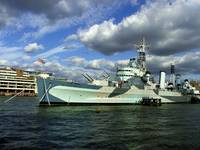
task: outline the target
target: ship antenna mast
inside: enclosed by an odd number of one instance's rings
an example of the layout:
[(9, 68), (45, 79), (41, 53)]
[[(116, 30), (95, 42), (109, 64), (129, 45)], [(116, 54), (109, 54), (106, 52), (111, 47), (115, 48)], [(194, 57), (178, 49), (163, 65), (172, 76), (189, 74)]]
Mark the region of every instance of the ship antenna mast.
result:
[(148, 48), (149, 50), (150, 45), (147, 44), (145, 39), (143, 36), (142, 42), (141, 40), (140, 44), (135, 45), (137, 49), (138, 55), (138, 59), (137, 57), (138, 61), (138, 62), (141, 66), (143, 70), (146, 70), (146, 52), (145, 52)]

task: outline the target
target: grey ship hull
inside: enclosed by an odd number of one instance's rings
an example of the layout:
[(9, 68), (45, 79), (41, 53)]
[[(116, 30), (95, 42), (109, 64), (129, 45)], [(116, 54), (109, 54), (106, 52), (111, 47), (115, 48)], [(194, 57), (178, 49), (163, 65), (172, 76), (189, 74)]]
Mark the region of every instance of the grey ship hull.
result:
[[(44, 85), (44, 80), (42, 79), (38, 79), (38, 95), (41, 100), (40, 104), (53, 104), (79, 105), (98, 105), (100, 104), (107, 105), (140, 104), (143, 98), (149, 97), (150, 98), (154, 98), (161, 99), (162, 104), (163, 103), (190, 103), (191, 99), (191, 95), (182, 95), (181, 93), (174, 91), (158, 91), (150, 89), (138, 89), (138, 88), (133, 86), (133, 87), (129, 89), (104, 86), (91, 85), (87, 84), (72, 83), (64, 81), (61, 81), (53, 79), (46, 79)], [(46, 89), (50, 90), (47, 90), (47, 94), (45, 94), (45, 83), (46, 85)]]

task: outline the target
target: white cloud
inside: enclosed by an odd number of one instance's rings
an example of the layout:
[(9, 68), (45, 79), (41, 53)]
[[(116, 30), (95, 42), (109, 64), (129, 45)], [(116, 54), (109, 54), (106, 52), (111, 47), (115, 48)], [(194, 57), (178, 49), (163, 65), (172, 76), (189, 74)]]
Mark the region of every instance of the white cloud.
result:
[(7, 60), (1, 59), (0, 60), (0, 65), (5, 65), (9, 62)]
[(77, 40), (78, 38), (76, 34), (72, 34), (72, 35), (67, 36), (64, 41), (67, 41), (65, 42), (70, 41)]
[(128, 64), (129, 60), (128, 59), (126, 60), (120, 60), (116, 61), (117, 66), (124, 66)]
[(30, 0), (28, 3), (23, 0), (20, 0), (11, 2), (6, 0), (2, 0), (0, 3), (0, 30), (3, 29), (2, 35), (6, 31), (12, 33), (12, 32), (16, 33), (16, 31), (20, 31), (26, 28), (31, 29), (28, 33), (26, 31), (20, 40), (25, 41), (40, 38), (46, 34), (54, 32), (58, 30), (65, 29), (75, 25), (83, 25), (87, 26), (101, 21), (110, 17), (120, 6), (129, 2), (128, 0), (123, 1), (115, 0), (104, 0), (100, 1), (94, 0), (95, 1), (87, 0), (73, 0), (75, 1), (67, 0), (44, 0), (40, 1)]
[(195, 74), (199, 74), (200, 72), (200, 52), (199, 52), (195, 51), (197, 52), (192, 52), (186, 53), (182, 55), (174, 56), (175, 55), (163, 56), (158, 56), (152, 55), (148, 57), (147, 58), (147, 65), (150, 70), (155, 73), (159, 73), (160, 70), (165, 70), (163, 71), (169, 72), (171, 63), (172, 64), (175, 64), (177, 72), (185, 75), (186, 74), (191, 74), (191, 73)]
[[(147, 56), (147, 66), (148, 70), (155, 74), (157, 74), (162, 70), (167, 72), (168, 74), (170, 71), (170, 66), (171, 64), (175, 64), (177, 73), (184, 74), (184, 75), (191, 74), (199, 74), (200, 72), (200, 52), (195, 51), (197, 52), (191, 52), (180, 55), (175, 56), (175, 55), (164, 56), (160, 56), (154, 55)], [(128, 58), (124, 60), (120, 60), (114, 61), (103, 59), (98, 59), (88, 60), (82, 57), (74, 56), (70, 57), (65, 60), (67, 62), (67, 66), (76, 67), (77, 67), (88, 70), (99, 70), (103, 71), (104, 70), (112, 72), (115, 72), (117, 67), (126, 66), (129, 62)]]
[(60, 46), (56, 47), (52, 49), (45, 52), (39, 54), (34, 57), (36, 58), (45, 58), (49, 57), (58, 53), (61, 53), (66, 51), (64, 48), (64, 46)]
[(63, 53), (68, 51), (80, 48), (80, 45), (76, 44), (77, 45), (73, 45), (75, 44), (67, 45), (62, 44), (58, 46), (49, 50), (39, 54), (35, 56), (36, 59), (41, 58), (47, 58), (51, 56), (54, 56), (59, 53)]
[(139, 0), (131, 0), (131, 3), (134, 5), (138, 5), (139, 4)]
[(23, 66), (23, 62), (24, 63), (31, 60), (30, 56), (26, 55), (23, 50), (23, 48), (19, 46), (19, 47), (17, 46), (9, 47), (4, 44), (1, 44), (0, 47), (0, 54), (1, 52), (0, 59), (0, 65), (8, 66), (12, 67), (13, 66), (19, 66), (19, 67)]
[(72, 65), (81, 66), (85, 66), (85, 65), (87, 62), (88, 61), (84, 58), (76, 56), (73, 56), (68, 58), (64, 61), (74, 64)]
[[(100, 76), (104, 70), (113, 74), (115, 74), (116, 70), (118, 66), (124, 66), (128, 64), (128, 59), (126, 60), (120, 60), (114, 61), (103, 59), (97, 59), (89, 60), (85, 58), (77, 56), (74, 56), (67, 58), (63, 65), (59, 60), (61, 59), (53, 60), (49, 61), (47, 58), (45, 61), (46, 63), (41, 65), (36, 63), (27, 64), (21, 65), (26, 69), (28, 69), (41, 70), (54, 73), (57, 76), (64, 76), (68, 78), (68, 79), (79, 80), (83, 81), (82, 73), (86, 72), (92, 75), (93, 76), (100, 77)], [(147, 57), (147, 66), (149, 70), (150, 71), (154, 74), (158, 74), (160, 70), (166, 71), (166, 73), (170, 73), (170, 67), (171, 63), (175, 64), (176, 72), (177, 73), (183, 74), (183, 76), (188, 76), (192, 74), (196, 75), (195, 79), (196, 78), (199, 78), (200, 68), (199, 69), (200, 63), (200, 52), (195, 51), (197, 52), (191, 52), (180, 55), (175, 56), (173, 55), (165, 56), (161, 56), (151, 55)], [(0, 64), (4, 64), (8, 61), (0, 61)]]
[(36, 43), (32, 43), (28, 44), (28, 45), (24, 47), (25, 52), (31, 52), (45, 48), (40, 44)]
[(103, 59), (98, 59), (88, 60), (84, 58), (77, 56), (74, 56), (70, 57), (64, 60), (71, 66), (75, 66), (86, 69), (97, 70), (113, 70), (111, 69), (115, 68), (115, 63), (111, 61)]
[(127, 50), (134, 49), (133, 45), (140, 41), (144, 35), (150, 43), (151, 47), (150, 52), (159, 55), (167, 55), (198, 48), (200, 47), (200, 32), (199, 28), (200, 24), (200, 20), (196, 18), (200, 18), (199, 8), (200, 8), (200, 0), (177, 0), (170, 2), (167, 0), (162, 1), (147, 1), (147, 3), (141, 7), (141, 10), (134, 14), (125, 18), (120, 22), (116, 24), (111, 20), (105, 21), (100, 24), (96, 24), (87, 29), (78, 32), (79, 39), (88, 47), (101, 52), (107, 55), (110, 55), (117, 52), (122, 52)]
[(26, 70), (37, 71), (43, 71), (47, 72), (52, 73), (56, 76), (59, 77), (64, 77), (71, 80), (82, 81), (84, 81), (84, 79), (81, 74), (85, 72), (85, 71), (87, 71), (82, 68), (78, 68), (74, 66), (73, 67), (69, 66), (66, 66), (57, 61), (53, 61), (53, 60), (51, 61), (45, 60), (46, 63), (41, 65), (41, 64), (34, 63), (30, 64), (26, 64), (22, 67)]
[(22, 59), (26, 61), (30, 61), (32, 57), (28, 55), (24, 55), (23, 57), (22, 55)]
[(0, 45), (0, 50), (1, 56), (0, 54), (0, 59), (3, 59), (11, 61), (11, 62), (20, 58), (23, 54), (22, 47), (12, 46), (14, 47), (8, 47), (4, 45), (2, 45), (1, 47)]
[(103, 59), (97, 59), (89, 61), (89, 62), (87, 67), (93, 69), (101, 69), (106, 70), (104, 69), (109, 70), (110, 70), (114, 68), (115, 66), (115, 64), (111, 61), (110, 61)]

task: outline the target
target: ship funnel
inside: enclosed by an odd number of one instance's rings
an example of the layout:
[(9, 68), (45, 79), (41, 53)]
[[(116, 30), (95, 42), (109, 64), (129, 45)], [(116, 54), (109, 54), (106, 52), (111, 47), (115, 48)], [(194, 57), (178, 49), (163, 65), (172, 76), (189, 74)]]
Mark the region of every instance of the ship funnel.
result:
[(161, 70), (160, 75), (159, 82), (161, 90), (162, 89), (166, 88), (165, 87), (165, 83), (166, 73), (162, 71)]

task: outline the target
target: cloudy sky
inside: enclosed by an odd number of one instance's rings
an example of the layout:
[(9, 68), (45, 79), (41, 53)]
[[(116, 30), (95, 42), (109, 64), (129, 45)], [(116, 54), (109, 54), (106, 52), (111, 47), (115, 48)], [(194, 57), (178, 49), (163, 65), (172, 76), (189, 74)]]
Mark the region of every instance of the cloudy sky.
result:
[[(147, 61), (149, 70), (156, 74), (161, 70), (169, 71), (169, 67), (171, 63), (175, 63), (177, 72), (183, 74), (183, 77), (199, 79), (200, 67), (200, 15), (199, 11), (200, 5), (200, 0), (104, 0), (44, 0), (40, 1), (32, 0), (0, 0), (0, 66), (14, 66), (23, 68), (29, 70), (43, 70), (73, 79), (79, 78), (80, 74), (86, 71), (95, 75), (99, 75), (102, 70), (109, 72), (113, 72), (117, 66), (126, 64), (129, 57), (136, 57), (136, 51), (134, 45), (140, 41), (144, 36), (150, 45)], [(46, 63), (43, 65), (37, 63), (38, 58), (44, 59)]]

